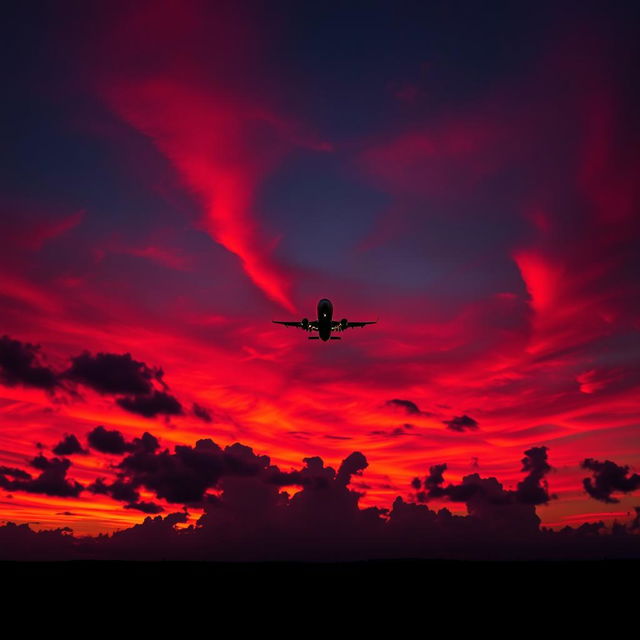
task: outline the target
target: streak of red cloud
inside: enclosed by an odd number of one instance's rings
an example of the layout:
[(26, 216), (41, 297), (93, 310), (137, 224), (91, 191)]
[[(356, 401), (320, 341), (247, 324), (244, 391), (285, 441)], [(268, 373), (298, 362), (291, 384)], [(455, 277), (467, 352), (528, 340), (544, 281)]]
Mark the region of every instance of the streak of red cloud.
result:
[[(274, 243), (261, 232), (253, 218), (253, 204), (258, 183), (284, 153), (283, 141), (273, 138), (268, 122), (259, 113), (244, 105), (232, 102), (224, 103), (215, 96), (170, 81), (158, 80), (148, 83), (108, 89), (110, 101), (126, 121), (149, 136), (180, 173), (186, 184), (201, 200), (205, 213), (204, 226), (214, 239), (239, 257), (246, 273), (269, 297), (292, 312), (294, 307), (289, 295), (289, 283), (284, 271), (269, 257)], [(265, 135), (267, 144), (253, 144)]]
[(23, 303), (41, 312), (55, 313), (61, 309), (61, 303), (50, 292), (43, 288), (33, 284), (25, 279), (6, 272), (0, 272), (0, 295)]
[[(34, 251), (40, 250), (47, 242), (62, 235), (79, 225), (82, 221), (86, 213), (85, 211), (78, 211), (74, 213), (63, 213), (56, 216), (52, 215), (47, 219), (42, 219), (41, 213), (33, 203), (28, 203), (2, 202), (2, 214), (0, 218), (0, 232), (6, 237), (10, 237), (13, 247)], [(31, 221), (27, 227), (24, 223), (25, 218)], [(25, 216), (24, 207), (28, 208), (28, 212)]]
[[(197, 197), (203, 208), (203, 225), (212, 238), (238, 257), (246, 274), (269, 298), (293, 313), (294, 307), (290, 293), (291, 275), (272, 255), (278, 240), (263, 225), (256, 207), (257, 192), (265, 178), (275, 169), (286, 154), (298, 145), (325, 151), (331, 147), (300, 131), (299, 125), (276, 112), (267, 93), (259, 85), (248, 87), (236, 83), (233, 74), (236, 67), (247, 77), (258, 79), (262, 73), (259, 39), (249, 19), (240, 12), (223, 12), (216, 16), (214, 33), (202, 33), (202, 13), (207, 11), (206, 5), (199, 3), (167, 3), (159, 7), (154, 4), (126, 14), (109, 39), (107, 57), (114, 53), (121, 62), (117, 74), (106, 73), (99, 90), (120, 117), (149, 138), (171, 163), (188, 189)], [(191, 56), (175, 56), (176, 49), (191, 52)], [(214, 51), (201, 44), (215, 41)]]
[(185, 256), (181, 255), (166, 248), (151, 245), (145, 247), (129, 249), (123, 252), (139, 257), (148, 259), (173, 269), (184, 271), (190, 270), (189, 259)]
[(481, 114), (465, 115), (461, 118), (448, 118), (436, 124), (425, 125), (419, 129), (404, 133), (369, 149), (362, 155), (361, 162), (363, 169), (382, 180), (392, 188), (406, 195), (423, 194), (427, 193), (436, 196), (449, 195), (452, 189), (470, 189), (498, 166), (504, 145), (506, 132), (502, 123), (493, 121)]
[(519, 268), (531, 299), (531, 305), (538, 312), (543, 312), (556, 301), (558, 287), (562, 280), (563, 274), (540, 255), (533, 252), (522, 251), (515, 254), (514, 258)]

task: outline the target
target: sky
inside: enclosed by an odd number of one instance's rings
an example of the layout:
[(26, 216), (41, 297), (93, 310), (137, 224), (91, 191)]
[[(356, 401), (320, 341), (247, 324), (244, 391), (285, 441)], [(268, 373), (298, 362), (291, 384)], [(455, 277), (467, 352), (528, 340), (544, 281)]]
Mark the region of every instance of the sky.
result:
[[(69, 2), (11, 2), (3, 20), (0, 179), (0, 538), (53, 530), (68, 540), (120, 531), (135, 547), (139, 531), (200, 535), (202, 548), (228, 549), (229, 532), (260, 512), (256, 531), (271, 525), (299, 533), (302, 521), (400, 526), (404, 512), (449, 532), (449, 516), (464, 526), (530, 523), (522, 538), (545, 531), (638, 531), (640, 449), (639, 130), (637, 7), (636, 3), (383, 2)], [(331, 298), (336, 319), (377, 320), (377, 324), (343, 333), (341, 342), (308, 341), (305, 333), (270, 322), (314, 317), (318, 299)], [(316, 556), (324, 543), (315, 538), (299, 557)], [(256, 544), (247, 537), (238, 557)]]

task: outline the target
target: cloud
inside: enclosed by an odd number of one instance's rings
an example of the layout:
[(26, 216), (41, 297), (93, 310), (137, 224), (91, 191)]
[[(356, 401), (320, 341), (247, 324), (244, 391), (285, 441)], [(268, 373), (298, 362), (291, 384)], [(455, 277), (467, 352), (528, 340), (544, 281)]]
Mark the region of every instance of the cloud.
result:
[(551, 466), (547, 463), (547, 447), (543, 446), (539, 447), (533, 447), (525, 451), (525, 456), (522, 460), (522, 470), (529, 473), (517, 486), (516, 497), (519, 502), (526, 504), (531, 504), (535, 505), (548, 503), (552, 496), (549, 495), (548, 488), (545, 477), (551, 470)]
[(103, 426), (97, 426), (86, 436), (90, 447), (100, 452), (117, 455), (121, 455), (131, 450), (131, 445), (125, 441), (123, 434), (116, 430), (108, 430)]
[(58, 379), (51, 369), (40, 364), (39, 359), (39, 346), (21, 342), (5, 335), (0, 338), (0, 383), (9, 386), (19, 385), (53, 391), (58, 385)]
[(7, 476), (15, 478), (21, 480), (27, 480), (31, 479), (31, 475), (23, 470), (16, 468), (4, 466), (0, 466), (0, 476)]
[(84, 353), (71, 359), (71, 367), (64, 373), (65, 377), (91, 388), (102, 394), (142, 395), (151, 393), (153, 389), (152, 382), (162, 382), (163, 373), (161, 369), (148, 367), (144, 362), (134, 360), (129, 353), (122, 354), (98, 353), (94, 356), (88, 352)]
[(67, 459), (54, 457), (49, 459), (41, 454), (31, 460), (31, 465), (42, 472), (35, 478), (26, 472), (16, 473), (20, 470), (3, 468), (4, 472), (0, 472), (0, 487), (10, 491), (23, 491), (31, 493), (62, 497), (77, 497), (84, 489), (83, 485), (73, 480), (67, 479), (66, 474), (72, 463)]
[(86, 488), (91, 492), (97, 494), (109, 495), (115, 500), (125, 502), (130, 504), (138, 502), (140, 496), (136, 488), (136, 484), (130, 481), (120, 478), (108, 485), (103, 478), (99, 478)]
[(386, 402), (386, 405), (392, 407), (400, 408), (405, 410), (407, 414), (412, 415), (419, 415), (423, 413), (415, 403), (409, 400), (397, 399), (393, 399)]
[(418, 435), (414, 428), (411, 424), (406, 423), (402, 425), (394, 428), (390, 430), (373, 430), (369, 432), (369, 435), (379, 436), (383, 436), (385, 438), (396, 438), (404, 436), (414, 436)]
[[(72, 365), (63, 375), (69, 379), (89, 387), (102, 394), (116, 394), (124, 396), (116, 398), (116, 403), (125, 410), (151, 419), (159, 414), (168, 415), (179, 415), (183, 412), (181, 403), (173, 396), (166, 392), (167, 386), (163, 379), (163, 369), (149, 367), (143, 362), (134, 360), (129, 353), (121, 354), (99, 353), (94, 356), (86, 352), (72, 359)], [(162, 390), (158, 390), (154, 385), (159, 385)]]
[(141, 415), (148, 418), (154, 417), (160, 414), (167, 415), (181, 415), (183, 412), (182, 406), (176, 398), (163, 391), (154, 390), (150, 395), (119, 398), (115, 402), (127, 411)]
[(583, 479), (583, 485), (587, 493), (593, 498), (600, 501), (608, 503), (618, 503), (620, 500), (612, 496), (614, 492), (630, 493), (640, 488), (640, 475), (636, 474), (629, 475), (630, 471), (629, 466), (620, 466), (609, 460), (601, 462), (591, 458), (587, 458), (581, 463), (581, 467), (589, 470), (593, 472), (593, 477)]
[(32, 530), (27, 524), (17, 524), (10, 522), (0, 528), (0, 559), (5, 560), (64, 560), (78, 557), (77, 546), (77, 541), (72, 534), (72, 529), (65, 527), (51, 530), (37, 531)]
[[(104, 71), (99, 78), (99, 94), (120, 118), (151, 140), (160, 153), (169, 161), (186, 189), (197, 199), (200, 210), (200, 226), (218, 243), (237, 257), (244, 273), (267, 297), (293, 312), (290, 275), (273, 255), (277, 238), (266, 231), (264, 222), (258, 216), (257, 196), (261, 185), (291, 151), (300, 146), (321, 149), (328, 148), (301, 132), (297, 122), (277, 108), (271, 92), (257, 82), (246, 86), (242, 74), (249, 78), (261, 77), (266, 58), (250, 11), (238, 13), (216, 10), (215, 14), (204, 4), (154, 7), (152, 16), (142, 6), (121, 12), (118, 22), (105, 39)], [(174, 54), (178, 50), (185, 52), (180, 68), (176, 68)]]
[(204, 500), (206, 491), (216, 486), (221, 477), (228, 475), (248, 476), (262, 474), (269, 466), (269, 456), (256, 456), (250, 447), (236, 443), (222, 449), (210, 439), (197, 440), (194, 447), (177, 444), (173, 454), (166, 450), (158, 452), (139, 446), (132, 454), (125, 457), (118, 466), (121, 476), (137, 487), (143, 487), (155, 493), (157, 497), (173, 503), (189, 504), (200, 503)]
[(359, 452), (353, 452), (341, 463), (336, 476), (336, 482), (341, 485), (346, 487), (351, 481), (351, 477), (354, 475), (361, 475), (364, 470), (369, 466), (365, 456)]
[[(539, 521), (533, 506), (547, 503), (556, 496), (549, 496), (545, 475), (552, 469), (547, 460), (547, 447), (534, 447), (524, 452), (522, 471), (528, 472), (526, 477), (518, 483), (516, 491), (505, 490), (496, 478), (481, 478), (479, 474), (474, 473), (463, 477), (461, 484), (457, 485), (451, 484), (445, 486), (444, 473), (448, 467), (445, 463), (431, 466), (429, 473), (422, 482), (419, 478), (414, 478), (411, 483), (412, 488), (416, 490), (416, 499), (420, 502), (426, 502), (437, 499), (448, 499), (454, 502), (465, 502), (470, 513), (480, 517), (503, 518), (517, 517), (512, 523), (514, 527), (521, 526), (538, 527)], [(520, 525), (515, 521), (518, 517), (522, 519)]]
[(196, 403), (193, 403), (192, 410), (194, 415), (203, 421), (207, 423), (211, 423), (212, 419), (211, 415), (208, 409)]
[(155, 503), (146, 501), (139, 501), (130, 503), (124, 506), (125, 509), (132, 509), (140, 511), (147, 514), (156, 514), (160, 513), (165, 510), (163, 507)]
[[(86, 386), (103, 395), (110, 394), (119, 395), (115, 402), (125, 410), (149, 418), (159, 415), (180, 415), (184, 412), (181, 403), (173, 396), (167, 393), (168, 386), (163, 379), (164, 374), (161, 368), (148, 366), (143, 362), (134, 360), (130, 354), (98, 353), (94, 355), (86, 351), (80, 355), (71, 358), (71, 366), (58, 376), (52, 370), (39, 364), (39, 346), (29, 344), (14, 340), (5, 335), (0, 340), (0, 382), (8, 386), (20, 385), (45, 389), (51, 391), (60, 385), (60, 380), (68, 380)], [(57, 453), (64, 455), (67, 447), (73, 447), (74, 443), (70, 441), (56, 446), (61, 448)], [(199, 407), (199, 417), (204, 418), (206, 411)], [(68, 453), (79, 453), (82, 451), (71, 451)]]
[(448, 429), (459, 432), (462, 432), (466, 430), (478, 430), (478, 422), (474, 419), (465, 414), (464, 415), (456, 417), (443, 423), (446, 424)]
[[(415, 479), (412, 486), (425, 494), (418, 499), (446, 498), (467, 503), (468, 515), (453, 515), (448, 509), (432, 510), (425, 505), (396, 498), (391, 509), (359, 506), (361, 494), (348, 485), (368, 468), (367, 458), (360, 452), (353, 452), (340, 463), (337, 472), (318, 456), (304, 458), (302, 468), (286, 472), (271, 464), (268, 456), (255, 454), (251, 448), (238, 443), (222, 448), (210, 440), (199, 440), (194, 447), (178, 445), (173, 453), (158, 450), (156, 438), (146, 433), (117, 466), (119, 476), (112, 484), (100, 479), (87, 488), (125, 503), (124, 508), (155, 515), (164, 509), (158, 502), (138, 499), (142, 487), (169, 501), (202, 507), (204, 512), (193, 525), (178, 530), (177, 525), (189, 522), (186, 510), (145, 519), (142, 523), (106, 536), (76, 538), (68, 529), (34, 533), (29, 527), (10, 524), (0, 527), (0, 557), (7, 559), (68, 558), (138, 559), (279, 560), (352, 560), (372, 558), (439, 557), (477, 559), (483, 558), (634, 557), (640, 552), (640, 536), (634, 534), (636, 524), (617, 527), (616, 544), (609, 544), (612, 536), (601, 535), (602, 522), (554, 532), (542, 529), (534, 506), (543, 502), (538, 490), (550, 469), (545, 446), (528, 449), (522, 462), (527, 475), (515, 491), (505, 490), (497, 478), (482, 478), (477, 474), (465, 476), (459, 485), (444, 485), (445, 464), (432, 466), (425, 482)], [(37, 469), (50, 470), (61, 462), (39, 456), (31, 462)], [(292, 495), (280, 489), (287, 485), (297, 485), (301, 489)], [(19, 470), (3, 469), (6, 474), (20, 475)], [(216, 494), (207, 494), (208, 488), (215, 488)]]
[(88, 453), (81, 445), (76, 436), (72, 434), (67, 434), (52, 450), (55, 455), (63, 456), (77, 454), (84, 454)]

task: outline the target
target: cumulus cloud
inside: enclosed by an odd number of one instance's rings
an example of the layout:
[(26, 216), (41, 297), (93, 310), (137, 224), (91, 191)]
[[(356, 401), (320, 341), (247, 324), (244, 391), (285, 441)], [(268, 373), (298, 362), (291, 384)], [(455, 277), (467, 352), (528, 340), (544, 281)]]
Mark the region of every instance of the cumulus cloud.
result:
[[(21, 385), (51, 391), (60, 386), (62, 381), (67, 381), (90, 388), (103, 395), (115, 395), (117, 404), (127, 411), (150, 418), (160, 415), (183, 415), (183, 408), (178, 399), (168, 393), (168, 387), (163, 378), (163, 370), (132, 358), (131, 354), (98, 353), (94, 355), (87, 351), (71, 359), (71, 366), (59, 374), (40, 363), (40, 346), (21, 342), (4, 335), (0, 340), (0, 383), (9, 386)], [(72, 441), (58, 444), (58, 455), (68, 455), (81, 452)], [(210, 412), (194, 403), (193, 414), (207, 422), (211, 421)]]
[(67, 458), (47, 458), (41, 454), (31, 460), (31, 466), (41, 471), (40, 475), (34, 478), (29, 473), (14, 469), (3, 467), (0, 473), (0, 487), (12, 491), (24, 491), (30, 493), (43, 494), (51, 496), (68, 497), (77, 497), (84, 488), (81, 484), (74, 480), (69, 479), (66, 475), (71, 463)]
[(164, 508), (156, 503), (148, 501), (139, 501), (127, 504), (124, 508), (137, 510), (147, 514), (157, 514), (163, 512)]
[(72, 434), (67, 434), (52, 450), (55, 455), (63, 456), (77, 454), (86, 454), (87, 452), (82, 446), (76, 436)]
[(4, 466), (0, 466), (0, 487), (2, 482), (1, 476), (7, 476), (23, 480), (27, 480), (31, 479), (31, 475), (27, 472), (18, 468)]
[(474, 419), (465, 414), (464, 415), (455, 417), (450, 420), (444, 422), (450, 430), (461, 432), (468, 430), (474, 430), (478, 429), (478, 422)]
[(403, 409), (407, 414), (412, 415), (419, 415), (424, 413), (420, 409), (417, 404), (410, 400), (400, 399), (395, 398), (386, 402), (386, 406)]
[(120, 455), (130, 450), (131, 446), (125, 439), (122, 433), (116, 430), (109, 430), (102, 426), (97, 426), (86, 436), (90, 447), (100, 452), (109, 454)]
[(611, 494), (615, 492), (630, 493), (640, 488), (640, 475), (635, 473), (630, 475), (629, 466), (621, 466), (609, 460), (602, 462), (587, 457), (581, 464), (582, 468), (587, 469), (593, 472), (593, 477), (583, 479), (583, 485), (587, 493), (596, 500), (608, 503), (616, 503), (620, 501)]
[(138, 502), (140, 496), (135, 484), (124, 479), (119, 478), (109, 485), (103, 478), (99, 478), (86, 488), (93, 493), (99, 494), (110, 495), (113, 499), (131, 504)]
[(162, 382), (163, 373), (161, 369), (148, 367), (145, 363), (134, 360), (129, 353), (122, 354), (98, 353), (94, 356), (88, 352), (84, 353), (71, 359), (71, 366), (64, 374), (67, 378), (91, 388), (101, 394), (111, 394), (134, 395), (151, 393), (153, 381)]
[(39, 346), (21, 342), (5, 335), (0, 338), (0, 383), (9, 386), (21, 385), (27, 387), (32, 387), (51, 391), (58, 386), (58, 379), (53, 371), (40, 363)]
[(528, 472), (526, 477), (519, 483), (515, 491), (506, 490), (496, 478), (483, 478), (477, 473), (464, 476), (460, 484), (445, 484), (444, 473), (447, 468), (447, 464), (431, 465), (428, 475), (422, 480), (414, 478), (411, 485), (416, 491), (416, 498), (420, 503), (436, 499), (447, 499), (453, 502), (464, 502), (470, 516), (489, 526), (512, 531), (517, 535), (530, 534), (538, 530), (540, 522), (535, 510), (535, 505), (546, 504), (553, 496), (549, 495), (545, 477), (551, 468), (547, 461), (547, 447), (535, 447), (525, 451), (522, 470)]
[(151, 394), (120, 398), (116, 401), (118, 405), (130, 412), (135, 413), (148, 418), (153, 418), (159, 414), (170, 415), (179, 415), (183, 413), (182, 407), (179, 401), (174, 397), (163, 391), (154, 390)]
[(536, 505), (548, 503), (551, 497), (548, 491), (548, 486), (545, 477), (552, 469), (547, 460), (547, 447), (543, 446), (539, 447), (533, 447), (525, 451), (525, 456), (522, 460), (522, 471), (529, 473), (517, 486), (516, 497), (519, 502)]
[[(613, 536), (601, 536), (602, 522), (554, 532), (542, 529), (534, 507), (549, 498), (541, 493), (545, 476), (550, 470), (545, 446), (526, 450), (521, 469), (527, 474), (516, 490), (506, 490), (496, 478), (483, 478), (476, 474), (467, 475), (459, 485), (445, 483), (446, 464), (434, 465), (425, 480), (415, 479), (412, 484), (422, 502), (438, 497), (466, 503), (468, 515), (453, 515), (448, 509), (432, 510), (427, 505), (396, 498), (391, 509), (359, 506), (361, 494), (349, 486), (353, 478), (365, 471), (369, 463), (361, 452), (353, 452), (335, 469), (316, 456), (304, 458), (302, 468), (282, 472), (270, 459), (239, 443), (222, 448), (208, 438), (198, 441), (195, 446), (177, 445), (173, 452), (160, 449), (158, 441), (150, 433), (127, 443), (115, 482), (99, 479), (87, 488), (125, 503), (124, 508), (150, 514), (142, 523), (110, 535), (75, 538), (68, 529), (37, 533), (26, 526), (8, 525), (0, 529), (0, 558), (69, 558), (269, 560), (351, 560), (372, 558), (431, 557), (469, 558), (556, 557), (635, 557), (640, 550), (640, 536), (635, 534), (635, 521), (617, 530), (616, 545), (608, 543)], [(158, 517), (163, 507), (155, 501), (139, 499), (142, 488), (169, 502), (183, 503), (185, 510)], [(39, 456), (32, 461), (34, 467), (45, 471), (66, 467), (60, 460)], [(204, 508), (204, 514), (185, 528), (176, 526), (189, 523), (188, 504)], [(19, 469), (2, 467), (2, 477), (30, 482)], [(291, 494), (281, 488), (296, 485), (300, 490)]]
[(167, 393), (167, 384), (163, 381), (164, 371), (157, 367), (151, 367), (143, 362), (134, 360), (130, 354), (99, 353), (95, 355), (86, 352), (71, 359), (71, 367), (62, 375), (68, 379), (88, 387), (101, 394), (117, 395), (116, 403), (125, 410), (151, 419), (159, 414), (168, 415), (180, 415), (183, 411), (181, 404), (175, 397)]

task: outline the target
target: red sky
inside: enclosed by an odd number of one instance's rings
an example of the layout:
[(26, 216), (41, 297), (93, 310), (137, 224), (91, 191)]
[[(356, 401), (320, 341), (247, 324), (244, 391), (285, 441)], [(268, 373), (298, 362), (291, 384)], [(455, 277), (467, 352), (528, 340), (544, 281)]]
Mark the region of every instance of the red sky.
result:
[[(69, 433), (81, 440), (98, 425), (119, 431), (129, 440), (150, 431), (168, 448), (209, 437), (222, 446), (241, 441), (285, 470), (300, 468), (304, 457), (317, 456), (336, 468), (353, 450), (364, 453), (370, 466), (350, 486), (362, 492), (361, 506), (389, 507), (395, 497), (416, 498), (410, 480), (445, 462), (450, 483), (476, 471), (513, 489), (522, 478), (522, 453), (531, 447), (548, 446), (550, 502), (535, 507), (545, 526), (630, 519), (638, 493), (615, 493), (616, 503), (599, 502), (585, 493), (583, 459), (610, 460), (633, 471), (640, 466), (640, 345), (637, 91), (629, 83), (638, 51), (622, 10), (602, 16), (587, 7), (574, 23), (559, 11), (512, 9), (501, 15), (464, 10), (458, 17), (438, 6), (399, 13), (380, 5), (362, 13), (344, 8), (276, 10), (167, 1), (114, 10), (107, 2), (51, 18), (45, 8), (30, 21), (18, 8), (12, 16), (11, 65), (0, 205), (0, 335), (39, 346), (39, 362), (59, 375), (83, 352), (124, 354), (164, 372), (163, 380), (183, 408), (180, 414), (146, 417), (116, 404), (117, 396), (68, 379), (50, 390), (0, 377), (0, 466), (29, 470), (32, 457), (50, 451)], [(0, 519), (45, 528), (71, 526), (77, 534), (112, 531), (141, 521), (145, 515), (108, 496), (84, 491), (74, 498), (2, 489)], [(302, 332), (270, 323), (312, 316), (321, 297), (331, 298), (338, 319), (379, 320), (378, 325), (345, 333), (341, 342), (308, 341)], [(114, 480), (119, 458), (96, 452), (72, 456), (67, 476), (86, 486), (100, 477)], [(142, 489), (141, 497), (171, 510), (181, 509)], [(476, 428), (451, 429), (452, 419), (472, 417)], [(441, 499), (433, 503), (465, 514), (465, 505)], [(210, 423), (193, 414), (194, 403), (210, 412)]]

